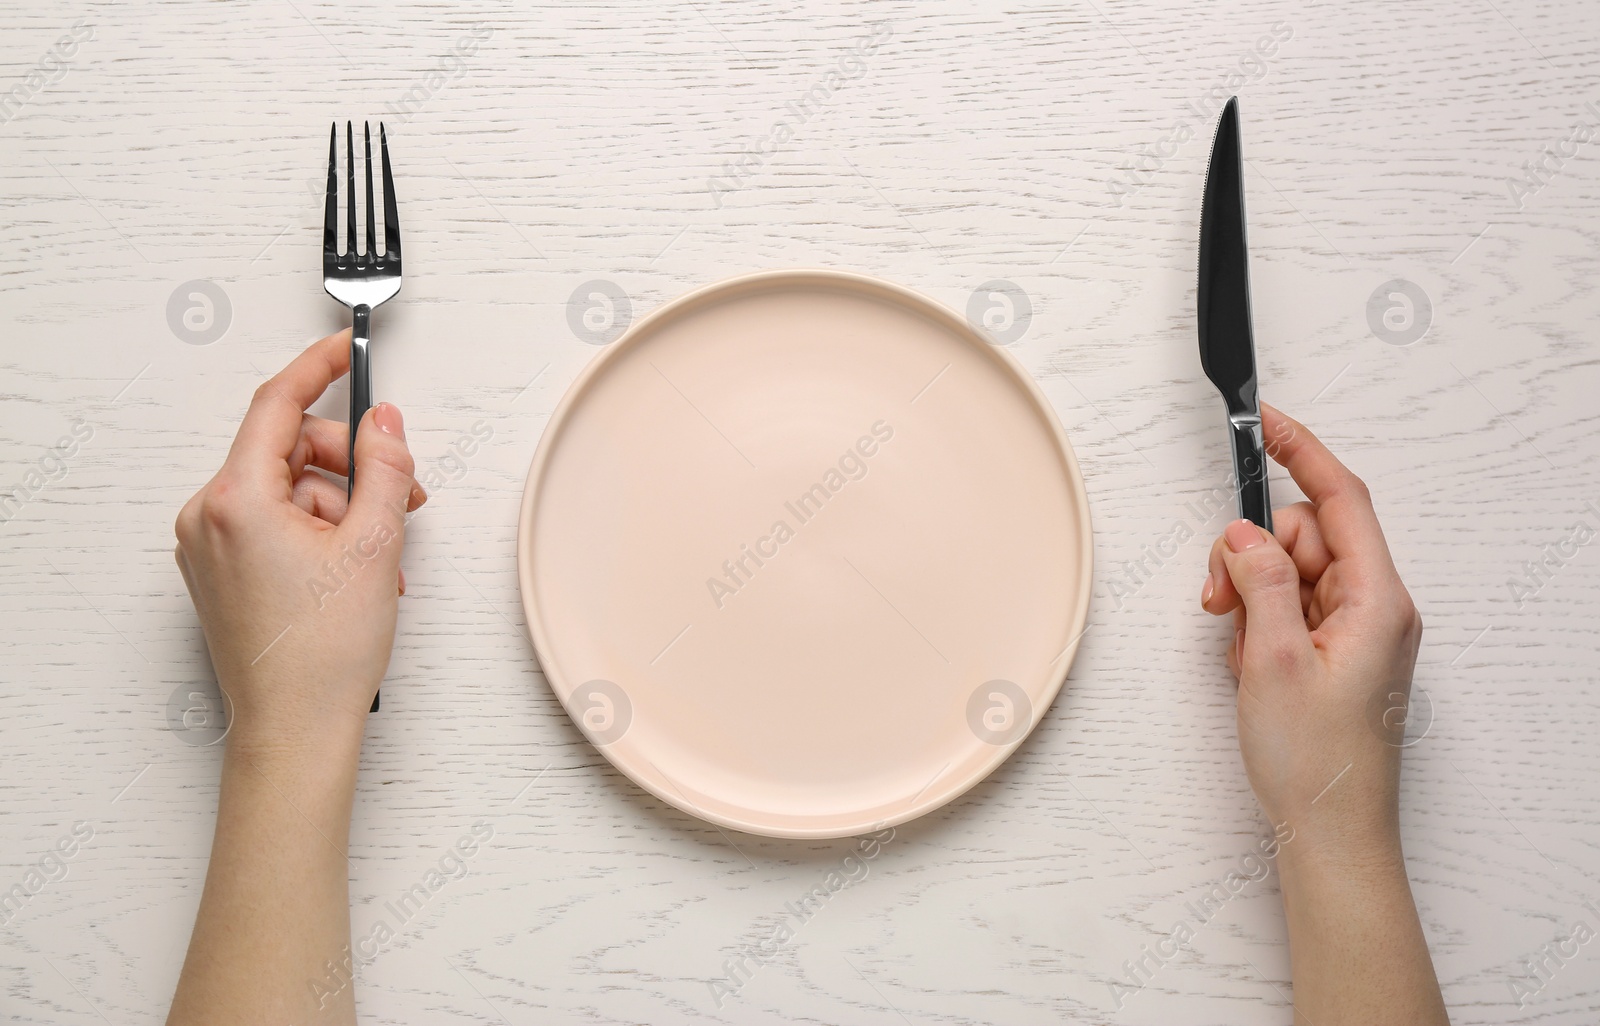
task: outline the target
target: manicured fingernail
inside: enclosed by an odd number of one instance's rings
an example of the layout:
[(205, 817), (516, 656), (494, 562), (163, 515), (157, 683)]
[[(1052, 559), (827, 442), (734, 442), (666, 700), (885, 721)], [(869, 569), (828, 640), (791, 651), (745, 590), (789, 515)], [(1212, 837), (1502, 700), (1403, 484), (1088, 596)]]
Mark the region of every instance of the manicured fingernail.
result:
[(1202, 605), (1208, 603), (1214, 592), (1214, 577), (1209, 573), (1203, 585), (1201, 599)]
[(422, 489), (420, 485), (414, 485), (409, 497), (410, 501), (409, 505), (411, 510), (417, 509), (427, 501), (428, 497), (427, 493)]
[(386, 433), (403, 438), (404, 434), (402, 416), (397, 407), (392, 404), (385, 402), (374, 407), (374, 421), (380, 430)]
[(1262, 543), (1260, 533), (1254, 524), (1249, 521), (1240, 519), (1230, 523), (1225, 530), (1224, 535), (1229, 548), (1236, 553), (1244, 551)]
[(403, 596), (406, 591), (406, 584), (403, 569), (398, 571), (398, 595)]

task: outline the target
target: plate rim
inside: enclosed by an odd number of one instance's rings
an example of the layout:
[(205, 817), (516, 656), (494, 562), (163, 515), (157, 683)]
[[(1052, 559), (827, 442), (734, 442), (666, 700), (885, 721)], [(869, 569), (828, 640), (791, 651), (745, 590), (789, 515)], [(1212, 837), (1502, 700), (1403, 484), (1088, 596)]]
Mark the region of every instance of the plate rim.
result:
[[(994, 344), (951, 307), (915, 289), (869, 274), (823, 267), (800, 267), (740, 273), (709, 282), (663, 302), (630, 325), (579, 371), (550, 414), (532, 458), (519, 506), (516, 547), (519, 597), (540, 673), (566, 715), (595, 750), (638, 787), (671, 806), (698, 819), (752, 835), (788, 839), (835, 839), (885, 829), (916, 819), (950, 803), (993, 774), (1037, 729), (1063, 689), (1088, 626), (1094, 570), (1092, 525), (1086, 484), (1073, 447), (1054, 408), (1033, 376), (1004, 347)], [(685, 795), (674, 795), (636, 772), (605, 745), (597, 745), (568, 706), (568, 698), (574, 689), (552, 666), (546, 655), (554, 649), (533, 601), (533, 572), (529, 541), (539, 488), (563, 425), (594, 379), (653, 326), (719, 293), (789, 280), (822, 282), (887, 293), (903, 305), (932, 317), (995, 359), (1024, 389), (1050, 429), (1070, 480), (1079, 526), (1073, 539), (1083, 568), (1075, 598), (1076, 615), (1070, 626), (1070, 642), (1053, 664), (1061, 667), (1047, 678), (1034, 718), (1022, 736), (1001, 746), (978, 769), (933, 791), (938, 776), (899, 814), (868, 824), (852, 824), (849, 829), (783, 827), (698, 808)]]

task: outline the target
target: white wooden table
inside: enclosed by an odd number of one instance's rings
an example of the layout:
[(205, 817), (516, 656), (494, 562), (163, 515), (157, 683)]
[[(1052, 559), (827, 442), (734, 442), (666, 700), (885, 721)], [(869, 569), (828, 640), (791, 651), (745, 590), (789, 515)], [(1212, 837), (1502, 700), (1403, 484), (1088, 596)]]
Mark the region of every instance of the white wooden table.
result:
[[(409, 533), (399, 642), (364, 754), (350, 856), (358, 936), (481, 819), (493, 836), (359, 978), (363, 1022), (1287, 1024), (1288, 967), (1276, 877), (1249, 882), (1119, 1006), (1113, 986), (1267, 835), (1237, 756), (1226, 626), (1197, 609), (1208, 543), (1225, 520), (1190, 506), (1229, 472), (1219, 402), (1198, 368), (1192, 318), (1199, 200), (1216, 100), (1241, 94), (1263, 395), (1308, 422), (1372, 485), (1396, 559), (1428, 623), (1404, 772), (1403, 821), (1416, 895), (1455, 1022), (1593, 1025), (1600, 1017), (1600, 942), (1530, 977), (1527, 961), (1583, 923), (1600, 932), (1600, 547), (1568, 541), (1600, 527), (1600, 290), (1600, 140), (1575, 127), (1600, 123), (1599, 9), (1583, 0), (1181, 4), (626, 2), (560, 5), (280, 2), (139, 4), (10, 4), (4, 16), (0, 250), (2, 488), (15, 495), (4, 536), (0, 887), (20, 886), (57, 840), (93, 831), (0, 928), (0, 1018), (35, 1024), (160, 1023), (173, 990), (205, 871), (221, 749), (168, 724), (170, 696), (213, 687), (201, 633), (171, 556), (173, 515), (219, 464), (254, 385), (343, 318), (319, 282), (320, 193), (329, 120), (381, 116), (391, 130), (407, 244), (405, 291), (377, 316), (377, 397), (399, 403), (433, 499)], [(955, 804), (906, 827), (721, 1008), (710, 984), (855, 846), (730, 837), (651, 798), (613, 771), (567, 720), (536, 669), (518, 601), (512, 526), (527, 465), (554, 403), (597, 349), (570, 328), (568, 297), (586, 280), (612, 282), (638, 314), (693, 286), (746, 270), (815, 264), (879, 273), (961, 309), (986, 281), (1012, 282), (1030, 298), (1032, 319), (1012, 349), (1052, 399), (1084, 466), (1097, 532), (1096, 608), (1066, 691), (1013, 760)], [(1558, 553), (1538, 582), (1524, 564)], [(1122, 566), (1158, 552), (1137, 581)]]

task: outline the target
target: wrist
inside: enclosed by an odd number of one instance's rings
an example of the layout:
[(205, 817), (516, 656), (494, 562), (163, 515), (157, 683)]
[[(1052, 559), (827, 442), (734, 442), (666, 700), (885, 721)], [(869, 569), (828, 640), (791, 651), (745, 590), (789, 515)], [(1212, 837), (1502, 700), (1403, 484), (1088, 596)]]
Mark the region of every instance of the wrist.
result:
[(278, 732), (266, 733), (250, 730), (228, 735), (223, 762), (218, 812), (220, 823), (233, 820), (255, 821), (264, 817), (267, 809), (282, 817), (284, 828), (292, 831), (308, 823), (319, 840), (332, 843), (342, 855), (355, 793), (359, 754), (359, 739), (352, 743), (324, 737), (291, 739)]
[(1298, 829), (1283, 843), (1279, 860), (1280, 875), (1286, 888), (1301, 883), (1315, 886), (1325, 881), (1405, 881), (1405, 862), (1397, 824), (1392, 827), (1388, 824), (1309, 823), (1304, 828)]
[(274, 677), (232, 677), (220, 681), (228, 703), (227, 749), (267, 759), (290, 757), (322, 761), (353, 761), (358, 758), (371, 698), (369, 694), (357, 704), (344, 695), (351, 689), (338, 687), (335, 683), (292, 680)]
[(340, 777), (346, 769), (352, 777), (358, 763), (365, 725), (365, 714), (341, 710), (312, 712), (279, 708), (263, 709), (235, 707), (226, 737), (226, 758), (232, 761), (246, 760), (258, 766), (275, 768), (280, 772)]
[(1347, 760), (1343, 770), (1335, 773), (1338, 761), (1329, 762), (1314, 776), (1301, 775), (1311, 782), (1289, 789), (1289, 801), (1281, 794), (1270, 810), (1288, 836), (1284, 842), (1284, 863), (1292, 871), (1300, 869), (1310, 872), (1403, 868), (1399, 820), (1397, 760), (1360, 757)]

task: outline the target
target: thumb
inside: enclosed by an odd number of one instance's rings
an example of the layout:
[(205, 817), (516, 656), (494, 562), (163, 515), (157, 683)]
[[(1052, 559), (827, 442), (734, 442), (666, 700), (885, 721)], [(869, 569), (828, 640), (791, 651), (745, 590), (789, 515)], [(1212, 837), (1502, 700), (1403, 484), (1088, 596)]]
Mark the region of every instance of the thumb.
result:
[(354, 450), (355, 480), (347, 511), (338, 529), (364, 550), (379, 549), (384, 562), (397, 568), (407, 508), (413, 486), (414, 460), (406, 444), (401, 413), (392, 403), (380, 403), (369, 410), (358, 426)]
[(1247, 614), (1242, 657), (1243, 667), (1290, 671), (1306, 664), (1314, 654), (1300, 601), (1300, 574), (1291, 557), (1270, 533), (1245, 520), (1235, 520), (1225, 529), (1222, 555), (1228, 574), (1242, 599)]

